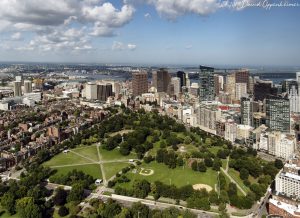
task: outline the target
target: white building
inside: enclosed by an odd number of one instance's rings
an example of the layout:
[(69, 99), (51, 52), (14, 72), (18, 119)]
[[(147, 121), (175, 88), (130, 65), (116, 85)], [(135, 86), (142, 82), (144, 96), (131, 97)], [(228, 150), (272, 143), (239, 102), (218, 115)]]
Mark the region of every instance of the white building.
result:
[(174, 87), (174, 96), (175, 94), (178, 98), (181, 89), (180, 84), (180, 78), (178, 77), (172, 77), (171, 79), (171, 83)]
[(218, 108), (214, 105), (212, 105), (200, 104), (198, 108), (197, 109), (197, 123), (202, 130), (209, 132), (213, 134), (216, 134), (216, 121), (218, 121), (221, 117), (221, 111), (217, 109)]
[(24, 93), (28, 93), (32, 92), (32, 82), (29, 80), (24, 80)]
[(40, 92), (32, 92), (30, 93), (24, 93), (24, 97), (31, 99), (36, 102), (40, 102), (42, 98), (42, 93)]
[(236, 100), (240, 100), (242, 96), (243, 97), (246, 97), (247, 95), (247, 84), (245, 83), (236, 83), (235, 86), (235, 98)]
[(299, 85), (300, 85), (300, 72), (297, 72), (296, 75), (296, 79)]
[(285, 159), (289, 159), (294, 154), (296, 146), (296, 139), (294, 136), (283, 134), (281, 134), (281, 137), (280, 142), (275, 148), (275, 156), (280, 157)]
[(85, 91), (85, 95), (86, 99), (91, 100), (96, 100), (97, 98), (97, 84), (93, 82), (89, 82), (86, 84)]
[(250, 131), (254, 130), (252, 129), (254, 128), (248, 125), (237, 125), (237, 133), (236, 137), (239, 139), (248, 139), (250, 135)]
[(283, 169), (278, 173), (275, 179), (275, 189), (278, 194), (281, 194), (288, 197), (292, 197), (298, 199), (300, 199), (300, 176), (298, 173), (300, 169), (299, 163), (295, 162), (292, 161), (294, 160), (292, 160), (285, 164)]
[(300, 113), (300, 96), (299, 89), (298, 87), (298, 91), (295, 86), (291, 86), (293, 87), (289, 90), (288, 97), (290, 101), (290, 111), (296, 113)]
[(236, 140), (237, 136), (237, 124), (232, 120), (228, 120), (225, 124), (225, 139), (231, 141), (229, 142), (234, 142)]
[(260, 136), (260, 139), (258, 144), (257, 149), (268, 152), (268, 153), (277, 157), (285, 159), (289, 159), (294, 153), (296, 149), (296, 137), (292, 135), (282, 133), (278, 131), (274, 131), (272, 132), (262, 132)]

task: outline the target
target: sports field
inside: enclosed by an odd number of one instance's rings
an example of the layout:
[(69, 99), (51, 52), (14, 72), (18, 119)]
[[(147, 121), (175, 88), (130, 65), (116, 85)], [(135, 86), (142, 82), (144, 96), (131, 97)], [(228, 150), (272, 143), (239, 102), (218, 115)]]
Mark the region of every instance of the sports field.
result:
[[(192, 185), (200, 183), (210, 185), (213, 189), (217, 181), (217, 172), (207, 168), (207, 172), (203, 173), (204, 172), (194, 172), (191, 168), (183, 167), (178, 167), (174, 169), (171, 169), (167, 166), (160, 163), (152, 162), (148, 164), (143, 163), (135, 174), (131, 170), (125, 175), (132, 181), (125, 184), (121, 184), (121, 186), (132, 187), (132, 182), (137, 179), (145, 179), (151, 182), (160, 181), (166, 184), (173, 184), (178, 187), (190, 184)], [(150, 171), (154, 172), (151, 175)]]

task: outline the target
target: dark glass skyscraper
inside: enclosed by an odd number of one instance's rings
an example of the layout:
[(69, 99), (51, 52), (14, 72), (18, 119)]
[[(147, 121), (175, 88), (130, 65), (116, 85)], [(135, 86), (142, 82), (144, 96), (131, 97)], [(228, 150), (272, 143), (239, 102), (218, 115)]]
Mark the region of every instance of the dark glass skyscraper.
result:
[(157, 90), (157, 92), (163, 92), (167, 93), (171, 78), (170, 75), (166, 69), (165, 69), (162, 68), (157, 71), (155, 71), (152, 73), (152, 77), (153, 85)]
[(200, 101), (211, 101), (215, 100), (215, 95), (214, 76), (214, 68), (204, 66), (200, 66), (199, 81), (199, 93)]
[(290, 130), (290, 104), (289, 99), (269, 95), (266, 99), (266, 121), (267, 125), (270, 129), (274, 131), (289, 132)]
[(186, 74), (182, 71), (178, 71), (176, 75), (178, 75), (176, 76), (180, 78), (180, 89), (182, 86), (186, 86)]

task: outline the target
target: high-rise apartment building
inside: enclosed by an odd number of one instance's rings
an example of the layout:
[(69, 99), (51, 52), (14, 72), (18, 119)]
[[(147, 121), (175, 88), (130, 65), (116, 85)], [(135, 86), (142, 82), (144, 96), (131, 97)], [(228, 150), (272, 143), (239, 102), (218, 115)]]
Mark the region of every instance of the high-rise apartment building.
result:
[(236, 83), (235, 86), (235, 98), (236, 100), (240, 100), (242, 97), (246, 97), (247, 95), (247, 83)]
[(253, 126), (253, 100), (250, 98), (242, 97), (241, 100), (241, 124), (246, 125)]
[(267, 125), (271, 130), (276, 131), (289, 132), (290, 130), (290, 104), (289, 99), (273, 96), (269, 95), (266, 99), (266, 119)]
[(153, 86), (156, 88), (157, 92), (168, 92), (168, 87), (170, 83), (171, 78), (167, 70), (166, 70), (162, 68), (162, 69), (153, 72), (152, 75)]
[(22, 94), (21, 85), (21, 81), (13, 81), (13, 86), (14, 96), (21, 96)]
[(147, 72), (135, 72), (133, 73), (132, 74), (132, 86), (133, 94), (134, 96), (138, 96), (144, 93), (147, 93), (148, 91), (148, 76)]
[(24, 80), (24, 93), (31, 93), (32, 91), (32, 82), (29, 80)]
[(200, 66), (199, 81), (199, 95), (200, 101), (211, 101), (215, 100), (215, 96), (214, 73), (214, 68), (204, 66)]
[(226, 92), (229, 93), (231, 100), (234, 100), (235, 98), (235, 90), (236, 86), (235, 85), (236, 83), (235, 78), (235, 74), (229, 74), (228, 76), (227, 74), (226, 81)]

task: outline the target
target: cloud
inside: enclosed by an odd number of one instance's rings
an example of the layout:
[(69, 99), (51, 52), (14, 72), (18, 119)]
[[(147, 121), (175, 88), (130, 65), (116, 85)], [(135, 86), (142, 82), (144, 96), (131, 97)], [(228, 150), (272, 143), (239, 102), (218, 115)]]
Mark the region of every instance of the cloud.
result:
[(93, 48), (90, 43), (92, 37), (111, 37), (116, 35), (116, 30), (127, 24), (132, 20), (135, 10), (133, 6), (129, 4), (125, 4), (121, 5), (120, 9), (116, 8), (112, 3), (99, 0), (10, 0), (0, 0), (0, 26), (0, 31), (15, 32), (11, 37), (11, 40), (20, 40), (22, 34), (26, 35), (27, 32), (31, 33), (31, 41), (26, 45), (15, 47), (16, 50), (28, 50), (37, 49), (41, 51), (61, 50), (65, 49), (69, 51), (73, 45), (73, 50), (88, 50)]
[[(154, 6), (159, 15), (166, 18), (170, 20), (174, 20), (181, 16), (188, 14), (194, 14), (202, 16), (205, 16), (215, 12), (220, 9), (225, 8), (233, 10), (239, 10), (244, 9), (245, 3), (253, 3), (261, 0), (202, 0), (124, 0), (125, 3), (134, 5), (141, 4), (146, 4)], [(151, 14), (146, 13), (144, 16), (146, 18)]]
[(13, 40), (21, 40), (22, 38), (22, 36), (20, 32), (17, 32), (13, 34), (12, 33), (11, 38)]
[(112, 46), (112, 50), (117, 51), (127, 50), (134, 51), (137, 47), (137, 45), (129, 43), (128, 45), (127, 43), (127, 45), (122, 42), (116, 41), (114, 41)]
[(185, 48), (186, 49), (188, 50), (192, 48), (192, 45), (186, 45)]
[(136, 49), (137, 47), (137, 45), (133, 44), (128, 44), (127, 46), (129, 50), (133, 50), (132, 51)]
[(145, 13), (144, 16), (146, 19), (151, 19), (151, 14), (149, 13)]

